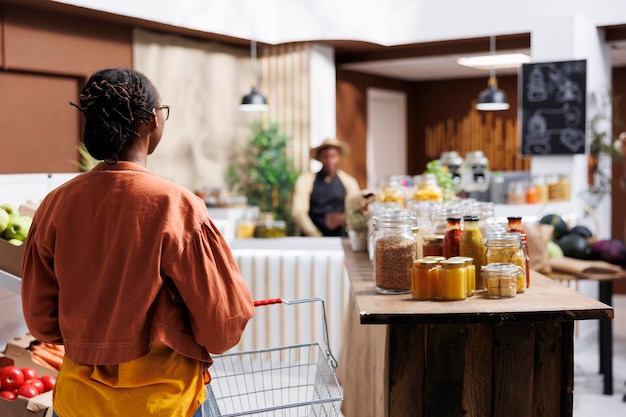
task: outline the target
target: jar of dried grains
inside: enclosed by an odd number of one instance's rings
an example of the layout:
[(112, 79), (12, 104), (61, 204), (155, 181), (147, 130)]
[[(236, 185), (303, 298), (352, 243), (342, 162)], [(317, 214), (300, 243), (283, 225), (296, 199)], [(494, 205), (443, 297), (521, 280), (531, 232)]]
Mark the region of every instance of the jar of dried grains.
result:
[(416, 253), (416, 238), (411, 229), (415, 219), (397, 214), (378, 217), (376, 223), (377, 232), (374, 238), (374, 254), (373, 271), (375, 287), (379, 293), (384, 294), (411, 293), (411, 273)]

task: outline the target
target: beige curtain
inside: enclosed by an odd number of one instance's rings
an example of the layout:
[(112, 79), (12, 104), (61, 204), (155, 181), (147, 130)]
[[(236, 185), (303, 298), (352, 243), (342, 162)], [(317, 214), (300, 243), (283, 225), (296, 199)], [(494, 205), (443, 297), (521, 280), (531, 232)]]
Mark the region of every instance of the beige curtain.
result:
[(252, 71), (249, 50), (229, 47), (218, 43), (192, 40), (179, 36), (162, 34), (136, 29), (133, 34), (133, 67), (148, 76), (159, 91), (163, 103), (171, 106), (170, 119), (166, 122), (163, 139), (154, 153), (148, 160), (149, 168), (158, 175), (172, 180), (194, 191), (200, 191), (223, 186), (225, 173), (234, 152), (245, 145), (250, 135), (250, 124), (257, 115), (237, 111), (241, 97), (251, 90)]
[(251, 124), (260, 119), (264, 125), (274, 122), (278, 124), (280, 131), (292, 139), (287, 150), (297, 170), (308, 169), (309, 130), (309, 63), (311, 48), (309, 44), (292, 44), (259, 48), (259, 89), (268, 99), (270, 110), (265, 113), (250, 113), (237, 111), (242, 96), (249, 92), (254, 80), (249, 49), (235, 48), (214, 42), (194, 40), (175, 35), (170, 35), (135, 29), (133, 36), (133, 67), (149, 76), (159, 91), (163, 103), (171, 106), (171, 117), (166, 123), (162, 142), (148, 161), (149, 168), (158, 175), (172, 180), (194, 191), (202, 191), (225, 186), (225, 172), (233, 157), (244, 149), (252, 134)]

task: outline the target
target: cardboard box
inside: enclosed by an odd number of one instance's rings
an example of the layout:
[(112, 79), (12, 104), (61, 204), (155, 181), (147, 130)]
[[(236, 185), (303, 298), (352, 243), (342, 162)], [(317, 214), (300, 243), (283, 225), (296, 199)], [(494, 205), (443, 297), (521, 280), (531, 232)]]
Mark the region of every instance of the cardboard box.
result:
[[(0, 416), (5, 417), (52, 417), (52, 390), (32, 398), (27, 398), (20, 396), (12, 401), (0, 398)], [(35, 368), (39, 376), (48, 375), (57, 375), (56, 371), (43, 367), (32, 361), (32, 352), (27, 349), (35, 339), (31, 335), (27, 335), (13, 339), (7, 344), (7, 348), (4, 354), (0, 354), (0, 367), (14, 365), (20, 368), (29, 367)]]
[(0, 238), (0, 269), (1, 269), (11, 274), (21, 277), (22, 262), (24, 255), (24, 245), (16, 246), (9, 243), (5, 240)]
[(34, 368), (39, 376), (48, 375), (57, 375), (57, 371), (44, 367), (33, 361), (32, 357), (33, 353), (29, 348), (32, 343), (40, 343), (32, 335), (28, 334), (23, 336), (17, 337), (7, 343), (7, 347), (4, 353), (4, 356), (13, 360), (16, 366), (20, 368), (29, 367)]

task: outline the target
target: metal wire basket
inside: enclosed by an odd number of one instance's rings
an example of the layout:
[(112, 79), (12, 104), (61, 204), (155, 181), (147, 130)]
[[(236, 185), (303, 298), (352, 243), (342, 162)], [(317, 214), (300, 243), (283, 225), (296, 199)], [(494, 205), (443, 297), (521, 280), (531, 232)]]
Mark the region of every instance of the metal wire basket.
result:
[(339, 416), (343, 393), (336, 377), (337, 362), (328, 345), (328, 336), (324, 302), (320, 297), (290, 301), (275, 299), (254, 302), (256, 306), (282, 303), (288, 305), (318, 301), (322, 303), (323, 327), (325, 349), (318, 343), (301, 344), (283, 347), (262, 349), (213, 356), (214, 363), (210, 370), (212, 379), (209, 385), (209, 402), (212, 403), (211, 417), (259, 416)]

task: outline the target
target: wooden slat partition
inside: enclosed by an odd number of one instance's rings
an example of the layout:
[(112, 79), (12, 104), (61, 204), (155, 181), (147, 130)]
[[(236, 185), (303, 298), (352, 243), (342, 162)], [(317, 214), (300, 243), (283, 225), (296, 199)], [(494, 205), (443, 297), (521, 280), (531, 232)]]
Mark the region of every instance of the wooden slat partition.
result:
[(515, 121), (502, 119), (496, 112), (480, 112), (473, 108), (459, 121), (450, 118), (426, 128), (425, 135), (425, 151), (428, 159), (438, 159), (442, 152), (456, 150), (462, 156), (471, 151), (481, 150), (489, 160), (491, 170), (505, 171), (512, 170), (530, 170), (530, 158), (523, 157), (519, 151), (518, 130)]

